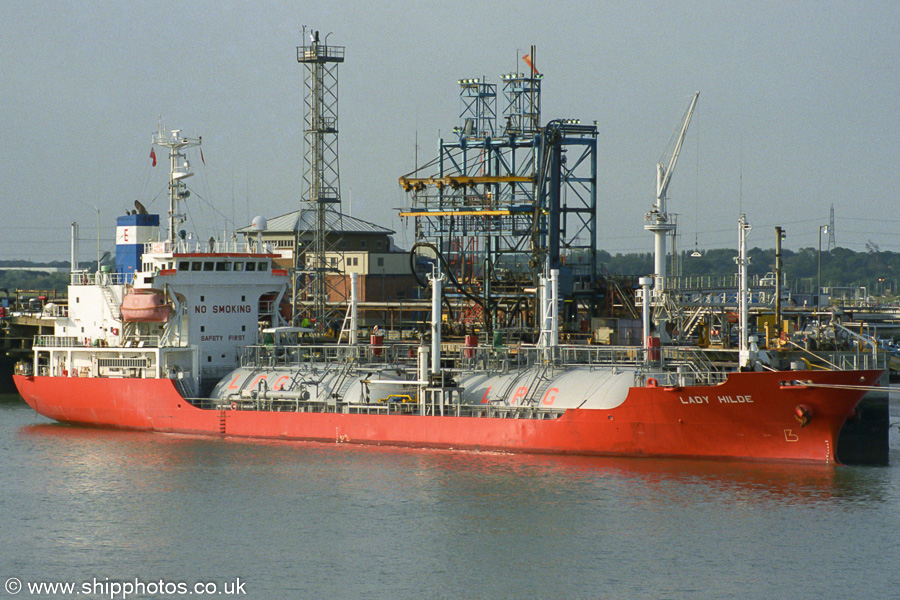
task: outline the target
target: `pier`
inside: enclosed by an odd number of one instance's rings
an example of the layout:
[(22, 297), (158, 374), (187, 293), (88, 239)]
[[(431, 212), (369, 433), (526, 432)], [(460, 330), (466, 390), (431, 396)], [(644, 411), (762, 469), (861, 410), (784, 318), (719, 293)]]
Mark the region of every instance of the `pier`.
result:
[(15, 393), (15, 388), (12, 381), (12, 374), (17, 361), (32, 359), (32, 344), (35, 336), (53, 333), (56, 316), (65, 312), (67, 305), (66, 300), (53, 291), (16, 290), (12, 292), (0, 288), (0, 293), (6, 294), (0, 300), (4, 301), (0, 308), (0, 393)]

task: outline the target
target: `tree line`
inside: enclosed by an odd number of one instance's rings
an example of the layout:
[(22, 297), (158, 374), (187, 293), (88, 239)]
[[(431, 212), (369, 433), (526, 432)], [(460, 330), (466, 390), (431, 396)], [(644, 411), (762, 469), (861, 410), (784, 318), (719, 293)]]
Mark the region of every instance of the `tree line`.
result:
[[(817, 248), (802, 248), (797, 251), (782, 249), (782, 266), (790, 287), (795, 291), (810, 293), (814, 291), (819, 277), (819, 267), (821, 258), (821, 287), (865, 287), (869, 295), (896, 296), (900, 287), (900, 253), (885, 251), (856, 252), (850, 249), (838, 247), (830, 251), (823, 250), (820, 255)], [(710, 249), (702, 252), (700, 257), (691, 257), (692, 251), (680, 252), (674, 269), (670, 255), (668, 273), (688, 276), (711, 275), (726, 275), (736, 273), (737, 267), (734, 261), (738, 251), (731, 249)], [(598, 260), (610, 274), (628, 276), (642, 276), (653, 273), (653, 253), (618, 254), (612, 255), (605, 251), (598, 251)], [(775, 270), (775, 249), (752, 248), (748, 253), (750, 257), (749, 276), (762, 276)]]
[[(823, 250), (820, 255), (817, 248), (802, 248), (797, 251), (782, 249), (783, 270), (788, 280), (788, 284), (795, 292), (808, 293), (814, 291), (819, 275), (819, 261), (821, 257), (821, 283), (823, 287), (865, 287), (868, 295), (895, 296), (900, 292), (900, 253), (876, 250), (861, 252), (839, 247), (829, 251)], [(46, 273), (26, 270), (30, 266), (68, 266), (65, 262), (37, 264), (26, 261), (0, 261), (0, 287), (12, 291), (16, 289), (65, 291), (69, 278), (67, 273)], [(692, 252), (684, 251), (678, 255), (677, 265), (673, 265), (670, 255), (669, 273), (689, 276), (734, 274), (737, 270), (734, 259), (738, 253), (732, 249), (712, 249), (703, 251), (700, 257), (691, 256)], [(601, 250), (598, 254), (598, 262), (603, 265), (604, 272), (614, 275), (636, 277), (653, 273), (653, 253), (612, 254)], [(762, 276), (775, 270), (775, 250), (756, 248), (749, 250), (750, 261), (749, 274)]]

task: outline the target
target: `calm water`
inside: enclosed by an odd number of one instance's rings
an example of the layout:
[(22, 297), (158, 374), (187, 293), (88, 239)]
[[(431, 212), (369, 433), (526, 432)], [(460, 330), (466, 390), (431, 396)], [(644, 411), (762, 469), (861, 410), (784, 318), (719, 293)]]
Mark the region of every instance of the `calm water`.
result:
[[(305, 443), (266, 443), (99, 430), (58, 425), (40, 418), (16, 398), (0, 402), (0, 580), (16, 577), (26, 585), (40, 581), (90, 583), (95, 593), (79, 593), (78, 598), (110, 598), (109, 588), (96, 587), (95, 582), (151, 582), (214, 583), (220, 592), (240, 578), (244, 598), (511, 598), (659, 599), (664, 598), (897, 598), (900, 590), (900, 445), (893, 439), (892, 467), (879, 468), (764, 465), (694, 461), (619, 460), (406, 450)], [(60, 598), (73, 596), (30, 593), (26, 586), (16, 598)], [(188, 595), (144, 593), (127, 598), (180, 598)]]

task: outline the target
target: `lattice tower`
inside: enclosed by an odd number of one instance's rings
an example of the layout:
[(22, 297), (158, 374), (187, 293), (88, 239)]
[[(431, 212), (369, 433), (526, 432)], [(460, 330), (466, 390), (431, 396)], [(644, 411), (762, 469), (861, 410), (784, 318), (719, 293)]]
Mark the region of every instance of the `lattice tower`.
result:
[[(304, 82), (304, 140), (305, 144), (303, 186), (297, 229), (297, 245), (295, 253), (299, 306), (295, 308), (295, 320), (303, 317), (302, 307), (310, 308), (318, 332), (322, 332), (327, 325), (337, 320), (342, 310), (335, 300), (343, 297), (343, 276), (344, 260), (341, 241), (343, 232), (341, 215), (338, 152), (338, 65), (344, 61), (344, 47), (328, 45), (319, 39), (319, 32), (310, 30), (308, 45), (297, 47), (297, 61), (306, 66)], [(308, 211), (315, 211), (315, 223), (311, 237), (303, 235), (304, 213)], [(304, 41), (308, 38), (304, 27)]]
[(836, 245), (835, 232), (835, 222), (834, 205), (832, 204), (830, 208), (830, 218), (828, 230), (828, 240), (827, 249), (829, 252), (835, 249)]

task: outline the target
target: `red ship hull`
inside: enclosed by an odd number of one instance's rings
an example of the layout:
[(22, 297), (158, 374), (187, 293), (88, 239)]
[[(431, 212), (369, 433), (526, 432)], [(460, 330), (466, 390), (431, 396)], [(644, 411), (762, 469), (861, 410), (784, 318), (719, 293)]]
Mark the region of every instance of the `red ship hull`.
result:
[(117, 428), (207, 435), (521, 452), (600, 455), (729, 458), (747, 460), (781, 460), (835, 463), (838, 434), (866, 391), (801, 385), (787, 386), (783, 382), (801, 380), (827, 386), (875, 386), (883, 372), (873, 371), (733, 373), (719, 386), (672, 388), (653, 387), (631, 388), (623, 404), (611, 409), (569, 409), (557, 419), (477, 418), (473, 417), (285, 412), (199, 409), (184, 400), (169, 379), (71, 378), (15, 376), (15, 383), (26, 402), (40, 414), (60, 422)]

